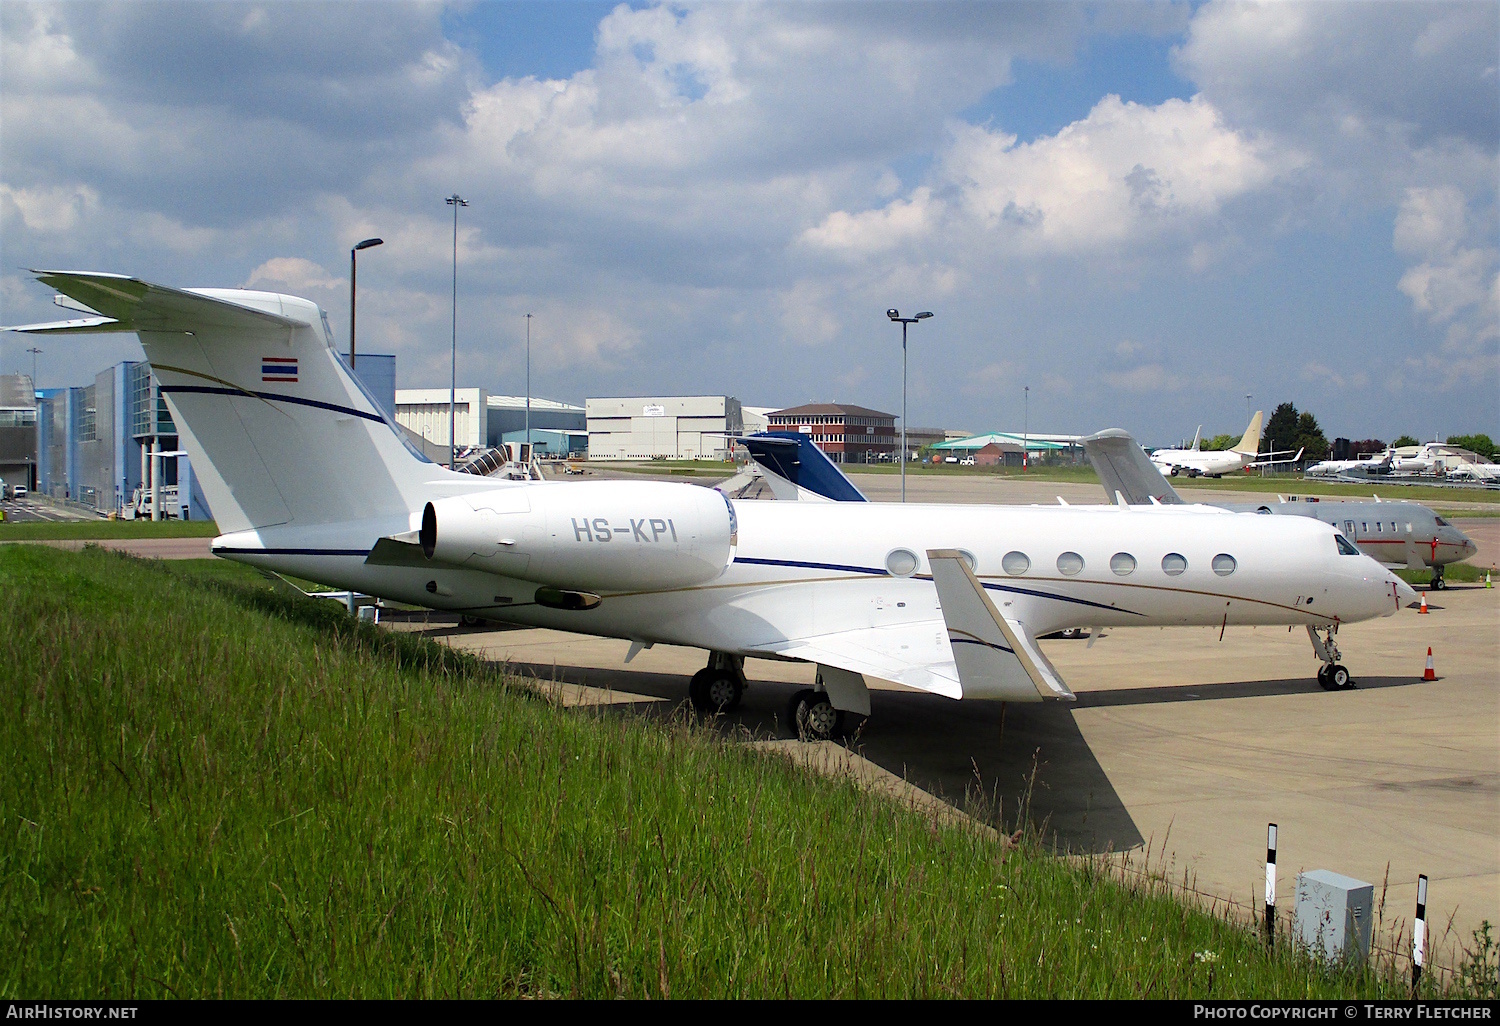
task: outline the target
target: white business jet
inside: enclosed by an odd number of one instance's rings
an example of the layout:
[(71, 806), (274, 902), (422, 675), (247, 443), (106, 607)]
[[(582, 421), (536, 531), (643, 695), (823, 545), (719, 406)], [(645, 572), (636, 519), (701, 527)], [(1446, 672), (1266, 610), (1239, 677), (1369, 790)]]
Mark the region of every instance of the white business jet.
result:
[(1174, 476), (1184, 474), (1191, 477), (1206, 476), (1215, 478), (1251, 467), (1268, 466), (1280, 462), (1295, 462), (1303, 456), (1300, 449), (1288, 460), (1275, 460), (1276, 456), (1290, 454), (1290, 449), (1283, 452), (1258, 453), (1262, 433), (1263, 411), (1257, 411), (1252, 418), (1241, 440), (1229, 450), (1200, 450), (1197, 434), (1190, 449), (1156, 449), (1150, 455), (1150, 460), (1161, 468), (1163, 474)]
[(803, 737), (829, 738), (871, 711), (866, 675), (955, 699), (1068, 702), (1074, 696), (1036, 643), (1036, 637), (1083, 620), (1106, 626), (1289, 624), (1323, 631), (1325, 672), (1349, 681), (1332, 638), (1340, 624), (1391, 614), (1415, 597), (1413, 591), (1323, 523), (1299, 517), (1251, 517), (1191, 505), (1171, 509), (957, 506), (870, 503), (736, 502), (711, 489), (673, 483), (496, 481), (440, 468), (412, 449), (336, 352), (326, 318), (314, 303), (290, 296), (237, 290), (178, 290), (117, 274), (35, 271), (85, 318), (13, 329), (39, 333), (137, 332), (221, 529), (212, 550), (225, 558), (370, 595), (462, 614), (631, 641), (631, 654), (658, 642), (697, 647), (712, 653), (689, 687), (699, 707), (729, 710), (740, 700), (746, 656), (817, 663), (819, 686), (796, 695), (793, 715)]

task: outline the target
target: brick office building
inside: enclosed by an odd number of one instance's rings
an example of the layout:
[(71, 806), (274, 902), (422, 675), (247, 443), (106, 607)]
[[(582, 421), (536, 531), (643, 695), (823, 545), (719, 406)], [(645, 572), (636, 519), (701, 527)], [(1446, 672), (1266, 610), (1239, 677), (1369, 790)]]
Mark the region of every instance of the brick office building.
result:
[(895, 415), (853, 405), (817, 403), (780, 410), (767, 415), (768, 431), (798, 432), (807, 435), (835, 463), (868, 463), (893, 460), (899, 446)]

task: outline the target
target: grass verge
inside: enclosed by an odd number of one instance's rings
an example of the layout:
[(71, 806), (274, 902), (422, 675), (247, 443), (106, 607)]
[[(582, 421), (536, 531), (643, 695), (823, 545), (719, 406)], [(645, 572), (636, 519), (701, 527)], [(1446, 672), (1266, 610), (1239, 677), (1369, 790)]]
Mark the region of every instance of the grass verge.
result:
[(239, 566), (141, 561), (91, 548), (78, 554), (22, 545), (0, 550), (0, 601), (11, 619), (0, 641), (0, 742), (11, 755), (0, 783), (0, 997), (618, 996), (1403, 996), (1406, 986), (1392, 967), (1333, 971), (1283, 949), (1269, 953), (1245, 927), (1179, 903), (1153, 883), (1121, 884), (1101, 868), (1044, 856), (1033, 842), (1010, 849), (962, 828), (945, 828), (861, 790), (755, 754), (689, 721), (558, 711), (470, 656), (354, 621), (331, 605), (289, 596)]
[(0, 522), (0, 543), (8, 541), (57, 540), (98, 540), (160, 538), (215, 537), (220, 533), (214, 521), (188, 521), (174, 520), (154, 522), (148, 520), (114, 521), (100, 519), (74, 522), (46, 522), (40, 521)]
[[(1451, 583), (1482, 583), (1490, 569), (1488, 565), (1478, 565), (1470, 563), (1451, 563), (1446, 565), (1444, 572), (1445, 579)], [(1392, 568), (1392, 572), (1409, 584), (1427, 586), (1433, 578), (1431, 569), (1410, 570), (1402, 568)]]

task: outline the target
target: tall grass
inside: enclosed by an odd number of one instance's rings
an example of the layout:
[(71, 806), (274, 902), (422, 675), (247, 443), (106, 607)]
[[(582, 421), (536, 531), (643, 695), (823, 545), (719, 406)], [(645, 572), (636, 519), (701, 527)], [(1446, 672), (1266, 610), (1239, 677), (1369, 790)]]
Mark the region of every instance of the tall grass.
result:
[(751, 752), (689, 722), (558, 710), (469, 656), (356, 622), (329, 605), (285, 596), (237, 567), (150, 563), (96, 550), (73, 554), (20, 545), (1, 550), (0, 738), (0, 996), (637, 996), (1401, 996), (1405, 985), (1390, 971), (1335, 972), (1261, 945), (1243, 926), (1196, 911), (1154, 889), (935, 823), (880, 798)]

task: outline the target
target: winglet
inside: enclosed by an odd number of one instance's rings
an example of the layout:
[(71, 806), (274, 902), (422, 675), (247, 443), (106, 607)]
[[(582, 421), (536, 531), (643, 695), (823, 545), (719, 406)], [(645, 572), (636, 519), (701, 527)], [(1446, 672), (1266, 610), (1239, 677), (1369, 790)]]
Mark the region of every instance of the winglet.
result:
[(969, 566), (965, 555), (956, 549), (933, 549), (927, 553), (964, 697), (1036, 702), (1044, 699), (1071, 701), (1075, 699), (1024, 623), (1006, 619), (996, 608)]

